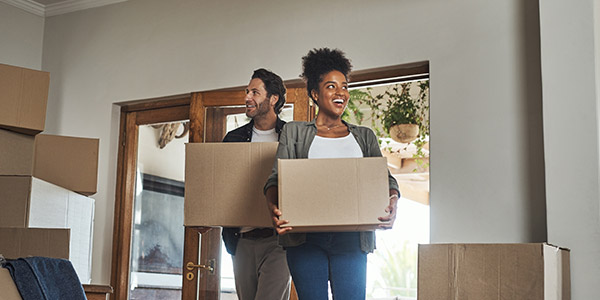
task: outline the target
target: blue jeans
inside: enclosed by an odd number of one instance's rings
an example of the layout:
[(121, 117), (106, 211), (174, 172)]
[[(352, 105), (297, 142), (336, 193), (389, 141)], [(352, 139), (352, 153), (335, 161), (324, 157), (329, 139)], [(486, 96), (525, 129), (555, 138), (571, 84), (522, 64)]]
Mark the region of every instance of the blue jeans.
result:
[(286, 248), (288, 265), (300, 300), (328, 300), (328, 282), (330, 280), (333, 299), (351, 300), (356, 299), (364, 300), (366, 296), (366, 274), (367, 254), (360, 249), (360, 241), (359, 232), (337, 232), (333, 233), (308, 233), (304, 244), (294, 247)]

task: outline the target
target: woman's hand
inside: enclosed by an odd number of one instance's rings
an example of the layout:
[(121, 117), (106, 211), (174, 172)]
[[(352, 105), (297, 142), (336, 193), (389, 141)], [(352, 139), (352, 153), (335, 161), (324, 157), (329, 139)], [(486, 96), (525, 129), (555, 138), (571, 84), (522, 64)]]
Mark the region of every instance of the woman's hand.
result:
[(278, 234), (281, 235), (286, 233), (292, 230), (292, 227), (286, 227), (282, 228), (281, 225), (290, 223), (286, 220), (281, 220), (279, 219), (282, 214), (278, 207), (277, 202), (278, 192), (276, 186), (271, 186), (273, 187), (268, 188), (266, 192), (266, 198), (269, 211), (270, 212), (273, 225)]
[(379, 225), (379, 228), (384, 229), (392, 229), (396, 216), (396, 215), (398, 196), (395, 191), (393, 192), (390, 191), (389, 205), (386, 207), (385, 211), (387, 214), (386, 216), (377, 218), (382, 222), (386, 222), (383, 224)]

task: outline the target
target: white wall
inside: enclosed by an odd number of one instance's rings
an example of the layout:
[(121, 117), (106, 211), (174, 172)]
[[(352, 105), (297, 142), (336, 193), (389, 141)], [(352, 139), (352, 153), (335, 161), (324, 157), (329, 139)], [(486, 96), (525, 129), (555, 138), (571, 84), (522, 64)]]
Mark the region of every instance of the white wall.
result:
[[(149, 125), (139, 126), (138, 141), (138, 168), (140, 172), (166, 178), (177, 181), (184, 181), (185, 173), (185, 144), (189, 139), (189, 134), (179, 139), (175, 138), (162, 149), (158, 146), (158, 141), (161, 132), (160, 129), (156, 129)], [(177, 132), (180, 135), (183, 131), (183, 126), (180, 126)]]
[(598, 131), (598, 105), (596, 83), (600, 78), (595, 73), (595, 58), (599, 59), (594, 48), (594, 16), (599, 16), (593, 9), (600, 9), (592, 0), (565, 1), (555, 0), (540, 1), (542, 61), (544, 131), (546, 162), (546, 186), (548, 221), (548, 242), (571, 248), (572, 284), (573, 299), (597, 299), (600, 294), (600, 214)]
[(247, 84), (253, 68), (268, 67), (286, 79), (296, 78), (301, 71), (300, 57), (313, 47), (338, 47), (346, 51), (357, 70), (427, 60), (431, 63), (431, 237), (433, 242), (519, 242), (542, 241), (546, 239), (544, 174), (542, 134), (537, 5), (522, 3), (531, 1), (432, 0), (410, 1), (273, 1), (194, 1), (131, 0), (123, 3), (47, 18), (44, 37), (43, 67), (52, 72), (47, 127), (53, 133), (97, 137), (101, 138), (93, 268), (93, 283), (110, 282), (110, 270), (118, 129), (118, 110), (111, 104), (122, 101)]
[(0, 2), (0, 63), (39, 70), (42, 66), (42, 49), (44, 26), (44, 18), (25, 11), (10, 5)]

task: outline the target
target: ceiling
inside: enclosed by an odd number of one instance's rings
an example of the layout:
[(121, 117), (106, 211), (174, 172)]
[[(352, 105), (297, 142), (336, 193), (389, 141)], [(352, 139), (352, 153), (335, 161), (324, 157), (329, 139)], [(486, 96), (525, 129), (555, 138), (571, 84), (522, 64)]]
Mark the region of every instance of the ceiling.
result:
[(67, 2), (64, 0), (36, 0), (38, 1), (33, 1), (39, 3), (43, 5), (48, 5), (55, 4), (63, 2)]
[(12, 5), (31, 13), (44, 17), (52, 16), (86, 9), (93, 8), (126, 1), (128, 0), (0, 0), (0, 2)]

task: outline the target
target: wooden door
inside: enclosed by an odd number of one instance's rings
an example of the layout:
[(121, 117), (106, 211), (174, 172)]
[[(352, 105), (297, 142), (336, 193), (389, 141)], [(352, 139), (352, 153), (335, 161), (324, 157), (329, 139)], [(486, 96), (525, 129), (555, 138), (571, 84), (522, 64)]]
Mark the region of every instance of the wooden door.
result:
[[(185, 231), (182, 299), (218, 300), (220, 293), (220, 266), (216, 264), (220, 262), (221, 250), (221, 227), (190, 227), (186, 226)], [(241, 89), (236, 91), (218, 91), (193, 93), (190, 105), (190, 142), (198, 143), (207, 142), (220, 142), (226, 134), (225, 117), (229, 114), (244, 112), (245, 92)], [(293, 105), (293, 120), (308, 121), (314, 114), (313, 108), (309, 106), (309, 99), (304, 88), (288, 88), (286, 96), (286, 105)], [(291, 299), (298, 299), (293, 291)], [(205, 266), (212, 266), (214, 270), (208, 270)], [(192, 267), (195, 265), (203, 267)]]
[(190, 94), (172, 96), (131, 102), (122, 104), (121, 111), (120, 132), (118, 154), (117, 184), (116, 189), (114, 217), (111, 284), (115, 292), (111, 294), (111, 299), (129, 299), (130, 268), (133, 218), (138, 150), (138, 136), (139, 126), (143, 125), (184, 120), (189, 119), (189, 112)]

